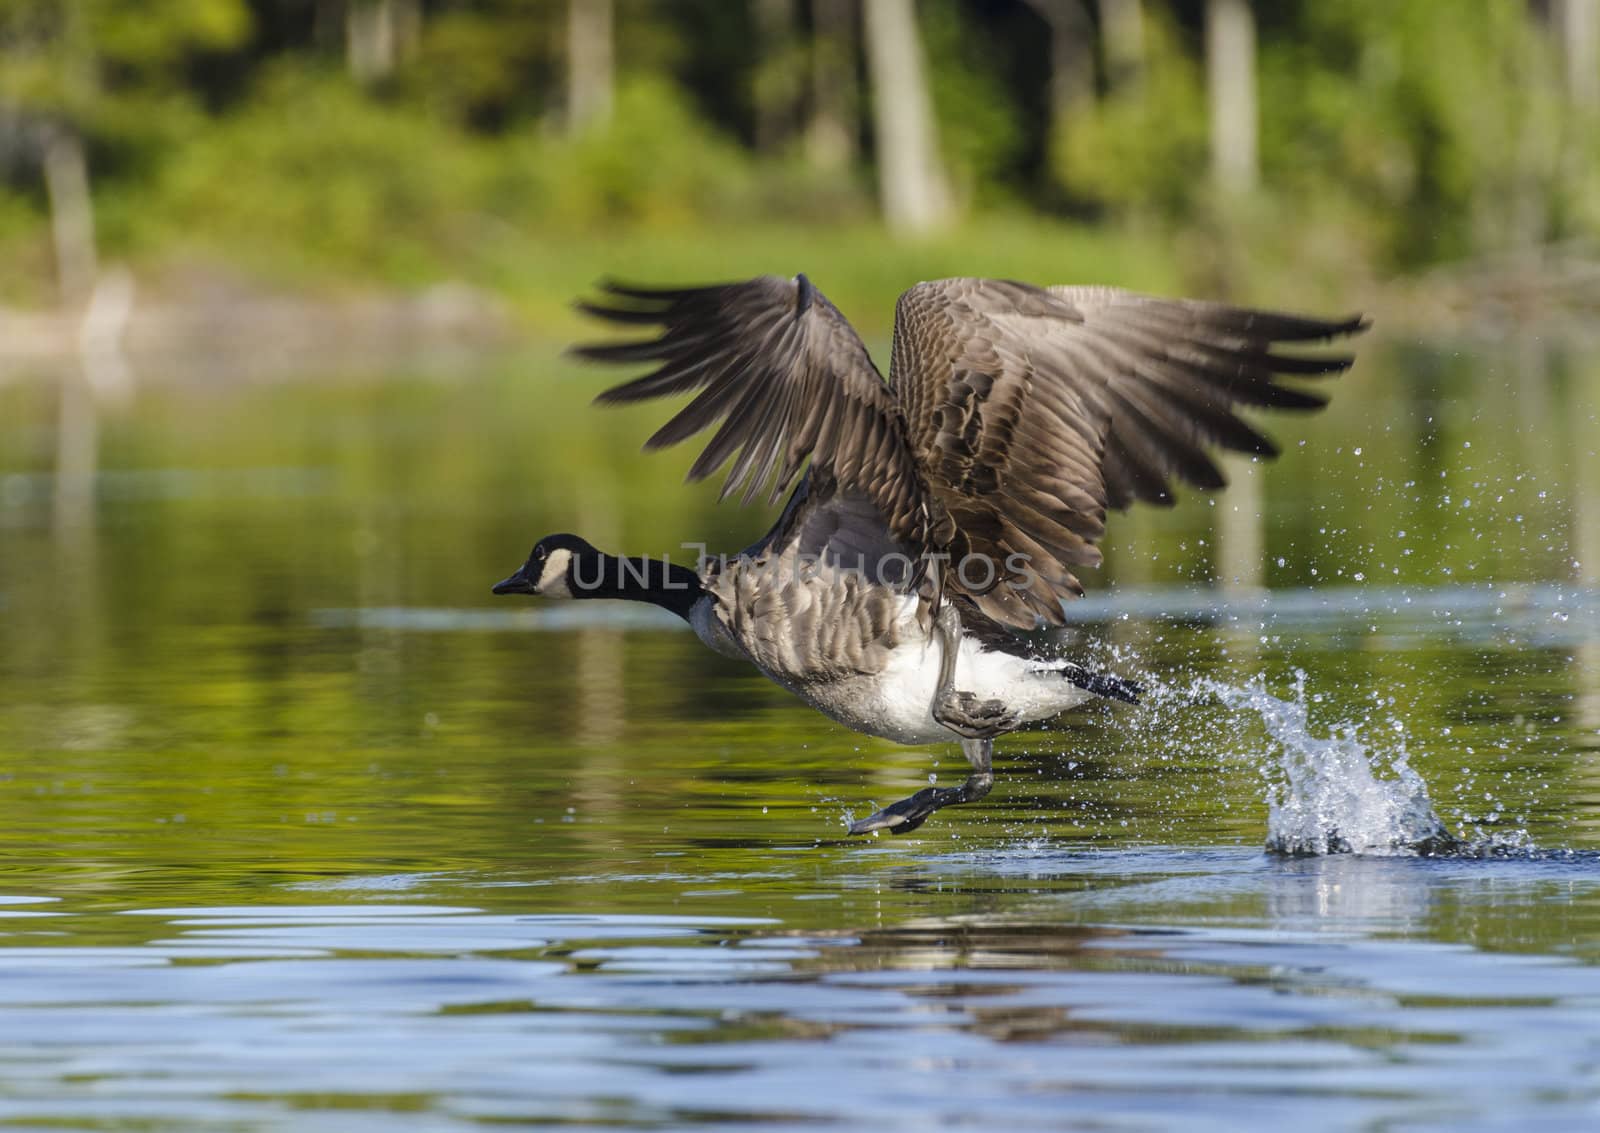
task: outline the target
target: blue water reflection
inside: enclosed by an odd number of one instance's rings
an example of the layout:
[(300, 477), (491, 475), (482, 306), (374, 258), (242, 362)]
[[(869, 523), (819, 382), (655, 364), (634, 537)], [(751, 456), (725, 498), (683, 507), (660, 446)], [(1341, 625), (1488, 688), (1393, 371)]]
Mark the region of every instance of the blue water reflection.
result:
[[(123, 944), (72, 945), (76, 911), (67, 902), (6, 908), (56, 915), (0, 952), (0, 1070), (8, 1086), (0, 1117), (92, 1127), (136, 1120), (167, 1127), (468, 1129), (485, 1120), (645, 1126), (680, 1123), (807, 1127), (1236, 1128), (1297, 1116), (1312, 1129), (1368, 1125), (1580, 1128), (1600, 1099), (1589, 1069), (1600, 1046), (1600, 970), (1569, 956), (1518, 952), (1517, 917), (1565, 903), (1574, 951), (1592, 959), (1600, 910), (1600, 862), (1590, 855), (1466, 862), (1341, 857), (1284, 861), (1249, 851), (1080, 852), (1039, 846), (936, 856), (848, 852), (834, 883), (891, 890), (911, 884), (1009, 896), (1007, 913), (936, 916), (847, 931), (740, 917), (576, 915), (516, 911), (533, 889), (505, 876), (419, 883), (405, 901), (126, 910)], [(435, 888), (495, 895), (495, 909), (411, 901)], [(1440, 917), (1491, 926), (1477, 944), (1438, 942)], [(374, 877), (373, 894), (394, 894), (394, 877)], [(364, 881), (351, 876), (338, 889), (354, 898)]]

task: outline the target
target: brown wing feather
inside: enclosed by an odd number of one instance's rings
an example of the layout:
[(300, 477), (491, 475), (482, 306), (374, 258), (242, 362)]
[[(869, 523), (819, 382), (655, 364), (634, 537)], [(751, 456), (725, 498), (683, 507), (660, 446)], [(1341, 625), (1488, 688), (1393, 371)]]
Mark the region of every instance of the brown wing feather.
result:
[[(1278, 344), (1312, 342), (1357, 332), (1366, 325), (1360, 318), (1332, 322), (1194, 301), (1161, 299), (1103, 287), (1036, 287), (999, 280), (953, 279), (917, 285), (902, 296), (897, 311), (891, 382), (905, 413), (910, 442), (931, 493), (959, 530), (949, 547), (953, 556), (982, 555), (998, 567), (993, 586), (963, 586), (959, 573), (948, 583), (969, 596), (991, 617), (1017, 627), (1061, 622), (1060, 600), (1082, 592), (1070, 568), (1098, 564), (1107, 507), (1125, 507), (1137, 500), (1169, 505), (1173, 477), (1204, 489), (1220, 488), (1225, 479), (1206, 450), (1217, 447), (1272, 456), (1274, 445), (1235, 414), (1236, 407), (1317, 408), (1325, 397), (1278, 384), (1279, 376), (1323, 377), (1349, 368), (1351, 358), (1273, 353)], [(974, 568), (968, 576), (980, 583), (987, 573)], [(1008, 560), (1026, 567), (1007, 571)]]
[(578, 347), (580, 357), (619, 363), (654, 362), (651, 373), (600, 394), (601, 402), (624, 402), (688, 393), (696, 395), (647, 442), (647, 449), (668, 446), (717, 425), (689, 476), (699, 480), (732, 461), (723, 497), (741, 489), (747, 503), (769, 485), (773, 503), (789, 488), (808, 456), (824, 481), (871, 500), (894, 539), (909, 547), (985, 558), (996, 569), (945, 572), (946, 584), (1000, 622), (1019, 628), (1062, 621), (1060, 601), (1083, 591), (1071, 568), (1098, 564), (1107, 507), (1172, 502), (1171, 478), (1210, 490), (1225, 482), (1208, 448), (1274, 455), (1275, 446), (1236, 414), (1238, 406), (1312, 409), (1325, 403), (1322, 395), (1278, 384), (1282, 375), (1314, 378), (1344, 371), (1350, 358), (1274, 353), (1277, 345), (1314, 342), (1362, 330), (1364, 320), (1327, 321), (1194, 301), (1161, 299), (1103, 287), (1039, 288), (1003, 280), (955, 279), (920, 284), (903, 294), (897, 307), (891, 387), (886, 385), (844, 317), (804, 278), (766, 278), (687, 290), (606, 285), (603, 300), (581, 308), (614, 323), (661, 328), (648, 340)]
[(653, 372), (603, 392), (596, 400), (613, 404), (693, 392), (697, 395), (645, 443), (651, 449), (674, 444), (715, 425), (719, 427), (689, 472), (690, 480), (700, 480), (732, 460), (722, 497), (742, 489), (746, 504), (770, 485), (770, 502), (776, 502), (791, 485), (807, 457), (837, 483), (872, 498), (895, 536), (921, 546), (930, 535), (925, 486), (906, 442), (902, 412), (857, 335), (834, 306), (801, 275), (792, 280), (766, 276), (745, 282), (690, 289), (655, 289), (608, 284), (600, 302), (579, 304), (585, 312), (616, 323), (660, 327), (660, 335), (646, 341), (576, 347), (577, 356), (603, 362), (656, 362)]

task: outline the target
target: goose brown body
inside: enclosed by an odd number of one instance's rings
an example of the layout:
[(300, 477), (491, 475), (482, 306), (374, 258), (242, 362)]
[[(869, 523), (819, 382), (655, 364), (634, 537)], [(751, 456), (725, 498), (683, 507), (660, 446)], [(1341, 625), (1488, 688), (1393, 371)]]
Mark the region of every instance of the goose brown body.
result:
[[(1064, 623), (1063, 603), (1083, 593), (1075, 571), (1098, 564), (1108, 509), (1173, 502), (1173, 480), (1211, 491), (1225, 482), (1210, 453), (1216, 448), (1272, 457), (1276, 447), (1238, 413), (1241, 408), (1316, 409), (1326, 398), (1285, 378), (1321, 379), (1348, 369), (1351, 358), (1293, 349), (1364, 329), (1361, 317), (1329, 321), (1197, 301), (1164, 299), (1103, 287), (1039, 287), (1003, 280), (960, 278), (916, 284), (898, 299), (888, 381), (839, 311), (802, 275), (679, 290), (610, 285), (581, 309), (616, 324), (654, 329), (652, 337), (576, 348), (587, 360), (650, 364), (650, 372), (601, 393), (603, 404), (693, 395), (645, 444), (657, 449), (714, 429), (688, 475), (698, 481), (729, 465), (723, 496), (789, 500), (769, 534), (737, 555), (689, 570), (633, 568), (570, 535), (549, 536), (496, 592), (640, 598), (679, 612), (711, 648), (742, 659), (829, 716), (857, 730), (907, 743), (960, 740), (974, 772), (962, 788), (928, 788), (851, 826), (851, 832), (916, 829), (938, 807), (978, 799), (989, 790), (992, 739), (1100, 696), (1135, 701), (1137, 687), (1040, 650), (1020, 632)], [(580, 562), (606, 585), (582, 594)]]

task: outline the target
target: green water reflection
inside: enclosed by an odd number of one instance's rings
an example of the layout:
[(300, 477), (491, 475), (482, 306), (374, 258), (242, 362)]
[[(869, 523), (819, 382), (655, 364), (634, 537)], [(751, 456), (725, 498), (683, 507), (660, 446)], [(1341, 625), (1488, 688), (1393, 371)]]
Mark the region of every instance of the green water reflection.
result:
[[(850, 1128), (1587, 1128), (1592, 1122), (1600, 972), (1600, 353), (1531, 346), (1435, 348), (1375, 342), (1324, 416), (1273, 421), (1283, 461), (1234, 469), (1246, 492), (1118, 518), (1076, 640), (1103, 663), (1164, 691), (1139, 709), (1110, 705), (1000, 744), (995, 792), (904, 839), (845, 839), (846, 818), (965, 769), (957, 751), (904, 748), (848, 733), (649, 613), (505, 602), (488, 594), (541, 533), (567, 528), (633, 553), (748, 544), (771, 517), (713, 505), (714, 488), (681, 486), (689, 454), (637, 455), (658, 414), (587, 409), (596, 382), (540, 349), (436, 373), (304, 374), (255, 385), (149, 373), (129, 405), (93, 407), (47, 375), (0, 385), (0, 1126), (96, 1129), (466, 1130), (507, 1122), (615, 1127)], [(1381, 775), (1403, 758), (1427, 780), (1436, 810), (1465, 837), (1532, 841), (1534, 852), (1486, 858), (1280, 858), (1261, 853), (1278, 756), (1259, 718), (1183, 691), (1200, 678), (1303, 696), (1318, 736), (1354, 727)], [(1212, 589), (1212, 578), (1265, 582), (1270, 591)]]
[[(572, 529), (614, 549), (662, 553), (690, 540), (730, 549), (754, 539), (771, 517), (714, 505), (715, 489), (680, 484), (690, 453), (637, 455), (657, 412), (588, 410), (596, 380), (541, 349), (440, 374), (312, 375), (246, 386), (150, 374), (131, 405), (101, 410), (88, 505), (63, 514), (56, 488), (58, 388), (43, 377), (0, 386), (0, 850), (14, 892), (229, 904), (296, 882), (360, 874), (508, 871), (559, 887), (564, 908), (662, 910), (678, 903), (655, 881), (664, 871), (699, 875), (738, 915), (792, 916), (795, 899), (858, 847), (834, 846), (847, 815), (958, 770), (959, 753), (900, 748), (843, 731), (677, 630), (596, 620), (571, 628), (529, 628), (487, 591), (544, 531)], [(1136, 674), (1264, 681), (1282, 692), (1302, 669), (1318, 725), (1360, 722), (1386, 759), (1404, 750), (1450, 823), (1575, 850), (1600, 846), (1600, 634), (1584, 595), (1600, 566), (1600, 354), (1542, 347), (1443, 349), (1380, 341), (1366, 351), (1325, 415), (1268, 422), (1286, 450), (1280, 463), (1240, 470), (1258, 481), (1266, 518), (1260, 574), (1272, 588), (1410, 594), (1423, 614), (1393, 606), (1300, 627), (1191, 617), (1112, 618), (1081, 628), (1084, 642)], [(1261, 728), (1206, 705), (1180, 714), (1106, 708), (1002, 745), (1000, 786), (986, 803), (941, 816), (916, 845), (962, 851), (1035, 839), (1092, 846), (1260, 846), (1264, 833)], [(1228, 561), (1214, 531), (1225, 497), (1115, 519), (1106, 568), (1088, 582), (1102, 594), (1206, 584)], [(1490, 587), (1507, 595), (1501, 615), (1465, 625), (1439, 587)], [(1517, 587), (1553, 585), (1555, 609), (1520, 610)], [(445, 611), (431, 627), (362, 616), (363, 611)], [(843, 928), (862, 912), (845, 896), (811, 920)]]

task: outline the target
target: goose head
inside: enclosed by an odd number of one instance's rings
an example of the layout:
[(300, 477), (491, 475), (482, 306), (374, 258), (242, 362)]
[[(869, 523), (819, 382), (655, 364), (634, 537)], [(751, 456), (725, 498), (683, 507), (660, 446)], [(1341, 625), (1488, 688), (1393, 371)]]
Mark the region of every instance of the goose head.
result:
[(525, 594), (556, 598), (574, 598), (573, 569), (575, 555), (597, 556), (600, 552), (585, 540), (573, 534), (558, 533), (545, 536), (536, 543), (526, 561), (516, 572), (494, 586), (492, 592), (496, 595)]

